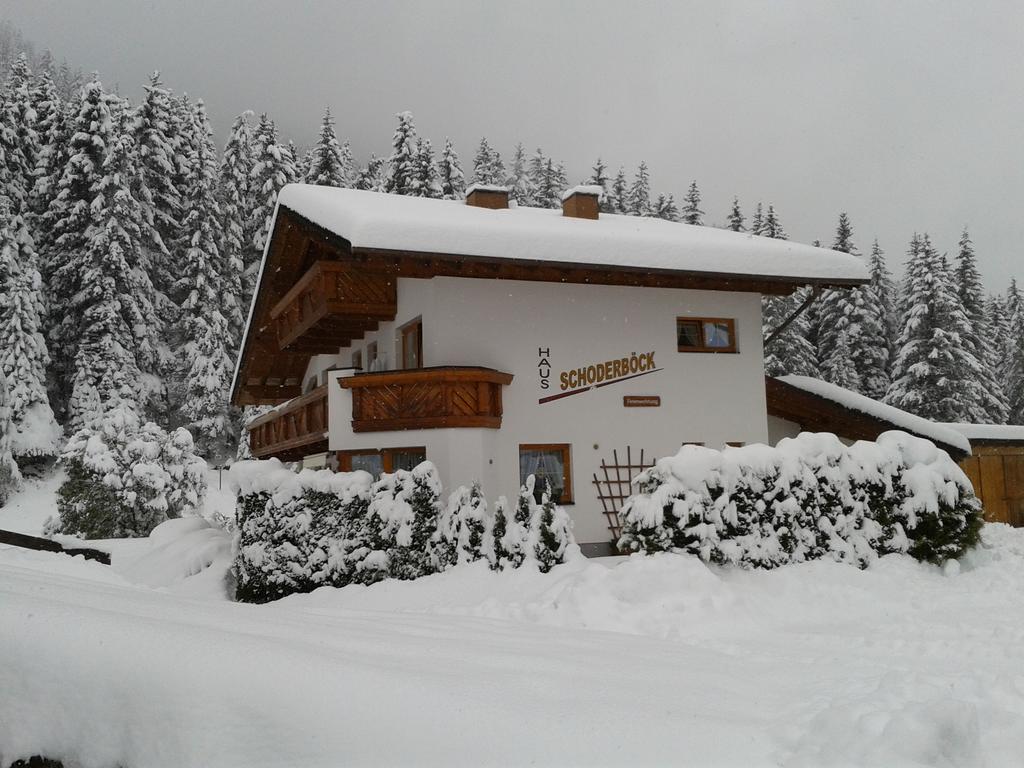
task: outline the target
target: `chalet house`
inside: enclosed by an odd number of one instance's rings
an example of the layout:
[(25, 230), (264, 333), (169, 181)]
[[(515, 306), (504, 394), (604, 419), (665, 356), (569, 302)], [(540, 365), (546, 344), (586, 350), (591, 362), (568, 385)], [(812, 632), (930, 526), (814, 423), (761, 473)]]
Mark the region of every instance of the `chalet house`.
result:
[(281, 192), (233, 382), (233, 404), (276, 406), (249, 424), (252, 454), (318, 466), (384, 472), (432, 460), (448, 489), (479, 480), (490, 498), (515, 495), (527, 474), (545, 477), (574, 520), (576, 537), (590, 553), (603, 550), (617, 532), (617, 512), (638, 469), (689, 442), (711, 446), (768, 441), (761, 316), (762, 296), (788, 294), (800, 287), (847, 287), (867, 282), (867, 269), (857, 257), (800, 244), (654, 219), (598, 214), (598, 189), (584, 186), (566, 192), (561, 211), (515, 207), (504, 188), (472, 187), (464, 203), (293, 184)]

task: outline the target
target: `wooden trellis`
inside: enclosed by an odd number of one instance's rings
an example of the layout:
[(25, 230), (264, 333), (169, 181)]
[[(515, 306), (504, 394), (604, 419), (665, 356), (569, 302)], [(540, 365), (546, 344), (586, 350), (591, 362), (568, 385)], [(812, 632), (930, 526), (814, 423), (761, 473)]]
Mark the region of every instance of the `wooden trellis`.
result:
[(609, 464), (602, 458), (601, 465), (601, 473), (594, 473), (593, 480), (614, 542), (621, 536), (622, 528), (619, 513), (625, 501), (632, 493), (632, 482), (636, 475), (654, 465), (654, 460), (647, 461), (641, 448), (638, 460), (634, 461), (632, 456), (631, 447), (627, 445), (625, 453), (625, 461), (621, 463), (616, 449), (613, 449), (613, 461)]

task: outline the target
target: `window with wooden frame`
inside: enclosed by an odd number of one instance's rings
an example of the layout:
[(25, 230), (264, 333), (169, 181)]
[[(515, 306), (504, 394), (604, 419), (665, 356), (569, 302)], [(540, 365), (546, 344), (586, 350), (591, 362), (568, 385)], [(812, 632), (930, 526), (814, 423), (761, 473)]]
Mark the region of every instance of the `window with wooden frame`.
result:
[(423, 367), (423, 357), (422, 318), (418, 318), (402, 326), (399, 331), (400, 335), (402, 369), (415, 369)]
[(707, 318), (677, 317), (677, 347), (679, 352), (728, 353), (738, 353), (735, 329), (735, 320), (730, 318)]
[(368, 371), (372, 372), (377, 370), (378, 350), (378, 343), (375, 341), (368, 344), (366, 348), (366, 363)]
[(358, 370), (362, 370), (363, 366), (363, 358), (361, 350), (353, 350), (351, 357), (351, 367)]
[(391, 473), (398, 470), (410, 470), (427, 459), (425, 447), (408, 447), (373, 449), (360, 449), (337, 451), (338, 469), (344, 472), (360, 470), (366, 471), (375, 477), (379, 477), (383, 473)]
[(519, 449), (520, 475), (520, 484), (524, 484), (531, 474), (535, 477), (534, 495), (539, 504), (546, 487), (550, 489), (552, 500), (557, 504), (572, 504), (574, 500), (572, 481), (571, 458), (571, 444), (520, 444)]

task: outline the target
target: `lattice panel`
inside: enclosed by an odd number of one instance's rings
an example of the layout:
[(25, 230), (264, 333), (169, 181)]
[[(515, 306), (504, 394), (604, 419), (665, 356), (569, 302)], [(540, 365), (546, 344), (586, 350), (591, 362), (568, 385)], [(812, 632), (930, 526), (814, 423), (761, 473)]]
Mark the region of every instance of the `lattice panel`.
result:
[(480, 413), (479, 388), (476, 382), (456, 383), (449, 384), (449, 390), (448, 394), (450, 405), (448, 415), (468, 416)]
[(619, 514), (625, 501), (632, 493), (632, 481), (638, 474), (654, 465), (654, 460), (646, 460), (644, 449), (640, 449), (639, 456), (634, 459), (630, 446), (627, 446), (621, 461), (617, 449), (613, 449), (612, 463), (602, 459), (600, 472), (593, 475), (593, 481), (611, 532), (613, 541), (617, 541), (621, 537), (622, 527)]

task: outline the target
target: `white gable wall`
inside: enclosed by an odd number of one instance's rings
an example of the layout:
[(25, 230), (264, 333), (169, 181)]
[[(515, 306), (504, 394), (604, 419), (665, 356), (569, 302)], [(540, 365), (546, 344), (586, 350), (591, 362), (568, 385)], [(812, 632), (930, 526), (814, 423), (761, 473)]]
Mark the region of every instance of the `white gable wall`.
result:
[[(610, 535), (592, 479), (603, 459), (611, 463), (614, 448), (623, 461), (626, 445), (650, 458), (674, 454), (683, 442), (699, 442), (718, 448), (728, 441), (764, 442), (768, 439), (763, 372), (760, 301), (758, 294), (437, 277), (429, 280), (399, 279), (397, 319), (354, 345), (363, 350), (374, 339), (389, 358), (389, 368), (397, 367), (397, 328), (417, 316), (423, 316), (424, 366), (483, 366), (514, 374), (513, 384), (503, 388), (504, 415), (501, 430), (453, 429), (353, 434), (351, 430), (351, 393), (333, 384), (329, 388), (330, 450), (426, 445), (428, 459), (436, 462), (447, 490), (480, 479), (490, 501), (503, 494), (513, 501), (518, 488), (518, 446), (523, 443), (571, 443), (575, 503), (569, 507), (580, 542), (606, 542)], [(652, 352), (658, 371), (545, 403), (537, 400), (560, 393), (559, 372)], [(739, 354), (679, 353), (676, 348), (676, 316), (735, 318)], [(624, 395), (659, 395), (661, 407), (627, 408), (622, 404)], [(538, 366), (544, 348), (552, 370), (545, 390)], [(352, 348), (345, 348), (336, 361), (348, 366)], [(330, 356), (319, 356), (310, 365), (326, 369)]]

